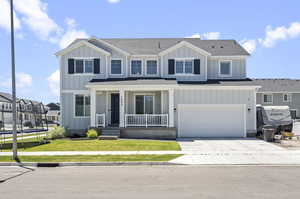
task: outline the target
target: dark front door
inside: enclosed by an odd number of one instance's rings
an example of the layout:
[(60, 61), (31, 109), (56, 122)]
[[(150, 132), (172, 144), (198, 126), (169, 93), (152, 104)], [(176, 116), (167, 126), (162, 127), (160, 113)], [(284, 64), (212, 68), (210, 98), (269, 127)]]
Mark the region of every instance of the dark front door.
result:
[(111, 94), (111, 124), (114, 125), (118, 125), (119, 123), (119, 94), (117, 93), (115, 94)]

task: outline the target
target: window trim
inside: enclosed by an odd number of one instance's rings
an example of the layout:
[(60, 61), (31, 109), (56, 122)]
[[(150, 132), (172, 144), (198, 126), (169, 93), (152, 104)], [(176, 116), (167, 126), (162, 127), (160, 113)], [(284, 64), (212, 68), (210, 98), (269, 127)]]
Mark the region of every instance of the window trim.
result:
[[(156, 97), (155, 93), (134, 93), (134, 114), (136, 114), (136, 96), (144, 96), (144, 103), (145, 101), (145, 96), (152, 96), (153, 98), (153, 113), (154, 115), (155, 113), (155, 95)], [(143, 111), (145, 112), (145, 102), (144, 105), (144, 109)], [(139, 115), (143, 115), (146, 113), (142, 114), (137, 114)], [(152, 114), (148, 114), (151, 115), (152, 115)]]
[[(90, 96), (89, 94), (81, 93), (74, 93), (73, 96), (73, 117), (76, 118), (90, 118), (90, 114), (89, 116), (76, 116), (76, 96), (79, 95), (84, 96), (84, 111), (83, 111), (85, 114), (85, 97), (90, 97)], [(92, 107), (91, 108), (91, 103), (90, 106), (90, 111)]]
[[(122, 75), (123, 73), (123, 59), (121, 58), (113, 58), (110, 60), (110, 75), (115, 76), (113, 75), (119, 76), (117, 75)], [(120, 60), (121, 62), (121, 73), (116, 74), (112, 74), (112, 63), (111, 62), (114, 60)]]
[[(139, 58), (133, 58), (131, 59), (130, 60), (130, 75), (133, 76), (139, 76), (137, 77), (142, 76), (143, 76), (144, 72), (143, 65), (144, 67), (143, 59)], [(136, 74), (133, 74), (132, 71), (132, 61), (141, 61), (141, 74), (140, 75)]]
[[(148, 58), (150, 59), (145, 59), (145, 69), (146, 73), (145, 71), (146, 75), (151, 76), (157, 76), (158, 74), (159, 69), (158, 68), (158, 59), (154, 59)], [(147, 66), (148, 68), (147, 62), (150, 61), (156, 61), (156, 73), (154, 74), (148, 74)]]
[[(218, 72), (219, 77), (232, 77), (232, 60), (219, 60), (219, 74)], [(230, 73), (228, 74), (221, 74), (221, 63), (224, 62), (229, 62), (230, 64)]]
[[(290, 93), (284, 93), (282, 94), (283, 102), (287, 103), (292, 102), (292, 94)], [(286, 95), (289, 97), (287, 99), (289, 100), (285, 100), (284, 97)]]
[[(194, 59), (196, 58), (175, 58), (174, 61), (175, 59), (174, 67), (175, 67), (174, 71), (174, 75), (194, 75)], [(183, 73), (177, 73), (176, 62), (178, 61), (182, 61), (184, 62), (183, 67)], [(186, 64), (185, 62), (187, 61), (191, 61), (192, 63), (192, 73), (186, 73), (185, 70)]]
[[(262, 96), (262, 103), (265, 104), (273, 104), (273, 93), (263, 93)], [(265, 102), (264, 99), (265, 94), (266, 95), (270, 95), (272, 100), (270, 101), (272, 102)]]
[[(72, 74), (67, 73), (66, 75), (73, 76), (87, 76), (96, 75), (94, 72), (94, 59), (100, 59), (100, 73), (97, 75), (101, 74), (103, 74), (103, 72), (101, 72), (101, 57), (69, 57), (65, 60), (71, 59), (74, 59), (74, 73)], [(93, 62), (92, 73), (76, 73), (76, 60), (92, 60)], [(66, 63), (66, 67), (68, 67), (68, 63)], [(84, 67), (84, 72), (85, 70), (85, 65)]]

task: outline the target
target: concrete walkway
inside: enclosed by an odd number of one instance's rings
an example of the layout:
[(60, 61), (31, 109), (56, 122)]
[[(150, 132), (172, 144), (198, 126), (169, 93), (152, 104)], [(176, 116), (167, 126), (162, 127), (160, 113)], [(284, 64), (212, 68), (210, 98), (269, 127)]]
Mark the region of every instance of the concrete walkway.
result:
[[(45, 134), (38, 134), (40, 135), (25, 136), (21, 137), (17, 137), (18, 142), (19, 141), (27, 139), (40, 137), (44, 137), (47, 135)], [(14, 139), (12, 138), (7, 138), (5, 139), (0, 139), (0, 142), (6, 142), (11, 141)]]
[[(48, 156), (67, 155), (160, 155), (179, 154), (183, 154), (183, 152), (181, 151), (43, 151), (39, 152), (19, 152), (17, 153), (21, 156)], [(11, 156), (12, 154), (12, 152), (0, 152), (0, 156)]]

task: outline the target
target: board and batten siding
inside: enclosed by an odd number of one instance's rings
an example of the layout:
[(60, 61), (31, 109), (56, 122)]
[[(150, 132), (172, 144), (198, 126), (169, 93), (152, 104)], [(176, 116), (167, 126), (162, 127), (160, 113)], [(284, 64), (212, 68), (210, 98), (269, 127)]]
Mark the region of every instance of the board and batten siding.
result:
[(61, 113), (62, 122), (62, 126), (72, 130), (83, 130), (87, 129), (90, 124), (90, 117), (73, 117), (75, 116), (74, 111), (74, 94), (72, 93), (61, 93), (62, 97), (61, 106), (63, 107), (63, 111)]
[[(246, 74), (246, 60), (243, 58), (237, 58), (233, 59), (231, 58), (229, 59), (225, 58), (219, 59), (221, 58), (213, 58), (209, 57), (208, 59), (207, 74), (207, 78), (210, 79), (243, 79), (247, 77)], [(232, 75), (228, 77), (223, 77), (219, 75), (219, 65), (220, 61), (231, 61), (232, 63)]]
[(292, 95), (292, 99), (291, 102), (284, 102), (283, 99), (283, 94), (287, 94), (285, 93), (269, 93), (268, 91), (268, 94), (272, 94), (273, 96), (273, 103), (271, 104), (267, 103), (263, 103), (263, 93), (257, 93), (257, 104), (260, 104), (264, 106), (289, 106), (290, 109), (296, 109), (297, 111), (297, 117), (300, 117), (300, 93), (288, 93)]
[[(256, 131), (256, 105), (254, 100), (255, 94), (255, 89), (218, 89), (214, 88), (208, 89), (200, 89), (194, 88), (196, 89), (176, 89), (174, 93), (174, 104), (177, 110), (179, 104), (246, 104), (246, 123), (247, 123), (246, 127), (247, 131)], [(177, 128), (178, 112), (179, 111), (175, 111), (174, 119), (174, 123)], [(249, 112), (248, 107), (250, 110)]]
[[(163, 77), (172, 78), (176, 77), (179, 80), (195, 81), (199, 80), (202, 81), (206, 80), (206, 56), (201, 54), (198, 52), (188, 47), (184, 46), (170, 52), (167, 54), (162, 56)], [(181, 58), (185, 58), (200, 59), (200, 74), (195, 74), (181, 75), (183, 74), (178, 75), (174, 74), (175, 75), (169, 75), (168, 72), (168, 60), (171, 59), (176, 59), (176, 58), (180, 59)]]

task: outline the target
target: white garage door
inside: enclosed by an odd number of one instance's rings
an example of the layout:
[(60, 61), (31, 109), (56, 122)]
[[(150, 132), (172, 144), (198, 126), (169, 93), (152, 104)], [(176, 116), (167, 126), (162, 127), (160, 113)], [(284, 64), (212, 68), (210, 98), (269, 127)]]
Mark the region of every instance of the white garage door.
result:
[(246, 130), (245, 105), (219, 104), (216, 105), (212, 104), (178, 104), (178, 137), (246, 137)]

